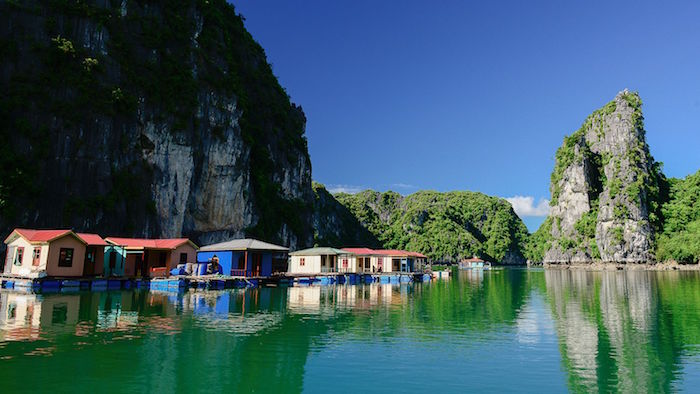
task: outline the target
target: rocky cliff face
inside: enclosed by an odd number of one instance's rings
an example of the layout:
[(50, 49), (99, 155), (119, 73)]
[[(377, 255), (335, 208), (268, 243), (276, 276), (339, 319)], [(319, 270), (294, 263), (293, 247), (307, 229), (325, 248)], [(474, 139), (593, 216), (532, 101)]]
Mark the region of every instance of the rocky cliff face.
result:
[(617, 95), (614, 100), (588, 117), (579, 131), (566, 138), (563, 145), (557, 152), (555, 169), (552, 174), (550, 187), (552, 193), (550, 218), (551, 238), (544, 256), (544, 263), (585, 263), (595, 261), (623, 263), (647, 262), (654, 259), (654, 234), (660, 226), (659, 201), (660, 184), (664, 180), (659, 168), (650, 154), (646, 143), (639, 95), (625, 90)]
[(2, 2), (0, 12), (0, 106), (0, 232), (7, 233), (13, 226), (68, 227), (111, 235), (165, 237), (185, 235), (203, 244), (241, 235), (255, 236), (297, 247), (309, 246), (313, 241), (311, 167), (304, 134), (305, 118), (301, 109), (293, 104), (272, 73), (263, 50), (251, 37), (233, 8), (222, 0), (157, 1), (95, 0), (78, 2), (58, 1)]

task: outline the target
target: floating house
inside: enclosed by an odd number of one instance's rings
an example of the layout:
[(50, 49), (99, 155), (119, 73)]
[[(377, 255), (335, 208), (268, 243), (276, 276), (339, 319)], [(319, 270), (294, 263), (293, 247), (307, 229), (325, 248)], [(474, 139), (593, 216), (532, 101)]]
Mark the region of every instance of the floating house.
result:
[(358, 273), (364, 273), (383, 272), (378, 269), (378, 262), (380, 257), (373, 249), (367, 248), (343, 248), (344, 251), (351, 253), (355, 256), (351, 257), (350, 271), (347, 272)]
[(290, 253), (290, 258), (289, 274), (314, 274), (344, 272), (352, 272), (352, 263), (356, 261), (354, 253), (345, 250), (328, 247), (315, 247), (313, 248), (301, 250)]
[(127, 255), (126, 247), (109, 243), (104, 249), (104, 258), (103, 277), (125, 277), (125, 266)]
[(462, 260), (459, 264), (459, 268), (463, 270), (474, 269), (490, 269), (492, 264), (474, 256), (473, 258)]
[(356, 254), (357, 266), (357, 273), (380, 273), (403, 272), (414, 272), (421, 271), (427, 262), (427, 256), (417, 252), (413, 252), (402, 250), (395, 250), (360, 248), (344, 248), (343, 250)]
[(212, 258), (217, 257), (221, 266), (224, 275), (247, 277), (268, 277), (276, 273), (286, 273), (288, 266), (288, 248), (254, 239), (234, 239), (224, 242), (203, 246), (197, 253), (197, 262), (200, 264), (209, 262)]
[(87, 242), (72, 230), (47, 230), (15, 229), (4, 241), (7, 246), (4, 274), (26, 278), (53, 277), (78, 277), (83, 276), (85, 263)]
[(144, 239), (109, 237), (105, 240), (111, 245), (104, 250), (108, 253), (108, 263), (111, 268), (113, 255), (115, 260), (120, 258), (116, 255), (121, 255), (123, 259), (123, 276), (130, 277), (156, 277), (169, 276), (169, 271), (181, 264), (195, 263), (197, 246), (187, 238), (165, 239)]
[(86, 244), (85, 259), (82, 276), (86, 277), (97, 276), (102, 276), (105, 271), (104, 269), (105, 261), (104, 263), (105, 249), (108, 245), (108, 244), (102, 237), (96, 234), (84, 233), (78, 233), (78, 235)]

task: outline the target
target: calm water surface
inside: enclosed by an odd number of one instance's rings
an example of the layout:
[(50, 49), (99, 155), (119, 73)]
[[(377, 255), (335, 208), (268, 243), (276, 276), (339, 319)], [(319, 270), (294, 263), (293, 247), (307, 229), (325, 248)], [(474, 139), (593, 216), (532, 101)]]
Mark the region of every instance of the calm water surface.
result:
[(700, 386), (700, 276), (695, 272), (580, 272), (513, 269), (487, 272), (455, 272), (453, 279), (421, 284), (270, 288), (173, 294), (140, 291), (64, 294), (29, 294), (2, 290), (0, 294), (0, 378), (3, 392), (35, 391), (70, 392), (232, 392), (364, 392), (489, 391), (493, 392), (694, 391)]

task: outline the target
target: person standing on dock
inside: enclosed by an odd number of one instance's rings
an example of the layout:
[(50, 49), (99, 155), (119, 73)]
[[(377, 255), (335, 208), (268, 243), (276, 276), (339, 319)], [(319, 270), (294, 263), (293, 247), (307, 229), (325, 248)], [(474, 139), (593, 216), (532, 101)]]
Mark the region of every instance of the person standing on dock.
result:
[(222, 271), (221, 266), (219, 263), (219, 259), (217, 255), (214, 255), (211, 259), (208, 265), (207, 274), (220, 274)]

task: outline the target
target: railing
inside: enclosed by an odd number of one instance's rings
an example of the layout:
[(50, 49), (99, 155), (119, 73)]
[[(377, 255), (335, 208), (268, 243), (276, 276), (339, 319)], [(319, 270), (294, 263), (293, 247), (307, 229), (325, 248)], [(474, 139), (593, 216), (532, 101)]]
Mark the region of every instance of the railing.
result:
[(243, 269), (231, 269), (231, 276), (236, 276), (245, 277), (245, 270)]
[(321, 270), (322, 274), (323, 273), (337, 272), (337, 270), (331, 267), (322, 267)]
[(168, 273), (167, 267), (154, 267), (150, 269), (151, 273), (151, 276), (154, 277), (163, 276), (167, 276), (167, 271)]

